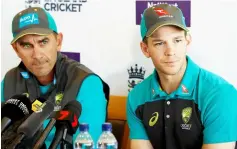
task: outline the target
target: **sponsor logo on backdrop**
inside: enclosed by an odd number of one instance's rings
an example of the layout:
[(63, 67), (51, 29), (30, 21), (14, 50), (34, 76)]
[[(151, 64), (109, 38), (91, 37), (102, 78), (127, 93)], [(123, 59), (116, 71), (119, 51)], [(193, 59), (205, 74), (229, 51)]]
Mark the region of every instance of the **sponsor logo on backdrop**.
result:
[(132, 66), (128, 69), (127, 69), (129, 77), (128, 82), (128, 91), (130, 92), (136, 85), (144, 80), (144, 78), (146, 70), (142, 67), (138, 67), (138, 66), (136, 63), (135, 66)]
[(42, 7), (46, 10), (48, 11), (61, 12), (81, 12), (82, 10), (82, 6), (88, 1), (86, 0), (25, 0), (25, 6), (26, 8), (31, 7), (37, 6)]
[[(191, 0), (136, 0), (136, 25), (140, 25), (141, 20), (143, 12), (146, 8), (153, 7), (154, 5), (163, 4), (168, 4), (173, 5), (181, 9), (183, 13), (187, 27), (190, 27), (191, 25)], [(161, 14), (165, 11), (163, 11), (157, 10), (160, 12), (155, 11), (158, 13)]]

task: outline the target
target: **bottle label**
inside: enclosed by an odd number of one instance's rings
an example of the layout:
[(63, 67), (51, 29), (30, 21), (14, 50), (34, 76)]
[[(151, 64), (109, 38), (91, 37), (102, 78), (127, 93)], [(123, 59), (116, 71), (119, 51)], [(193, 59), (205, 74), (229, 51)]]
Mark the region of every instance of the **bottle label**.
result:
[(98, 144), (97, 148), (100, 149), (117, 149), (118, 147), (117, 148), (117, 143), (105, 143), (101, 144)]
[(93, 149), (93, 143), (79, 143), (77, 147), (75, 148), (78, 149)]

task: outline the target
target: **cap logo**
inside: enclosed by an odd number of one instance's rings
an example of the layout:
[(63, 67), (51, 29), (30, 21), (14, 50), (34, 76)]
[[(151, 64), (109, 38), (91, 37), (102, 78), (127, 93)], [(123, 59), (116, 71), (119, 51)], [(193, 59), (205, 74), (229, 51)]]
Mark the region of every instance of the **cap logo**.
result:
[(19, 28), (22, 28), (29, 25), (35, 24), (39, 24), (39, 20), (38, 15), (37, 13), (28, 13), (30, 14), (26, 14), (21, 17), (20, 16), (19, 24)]
[(163, 18), (168, 17), (169, 18), (173, 18), (173, 15), (169, 15), (171, 14), (169, 13), (165, 10), (161, 8), (153, 8), (153, 9), (159, 17), (159, 18)]
[(163, 9), (161, 8), (155, 8), (153, 9), (159, 16), (168, 15), (169, 15), (169, 13)]

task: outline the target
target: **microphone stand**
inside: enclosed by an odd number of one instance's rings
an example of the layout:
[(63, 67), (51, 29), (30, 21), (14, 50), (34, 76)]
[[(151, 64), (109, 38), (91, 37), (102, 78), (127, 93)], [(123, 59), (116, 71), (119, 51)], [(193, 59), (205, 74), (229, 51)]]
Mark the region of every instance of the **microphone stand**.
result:
[(61, 149), (73, 149), (73, 139), (72, 134), (71, 136), (68, 132), (67, 134), (68, 129), (66, 128), (64, 128), (64, 130), (63, 137), (61, 141), (62, 141), (61, 144)]
[(25, 136), (24, 134), (21, 134), (17, 135), (18, 136), (14, 139), (13, 143), (7, 148), (14, 149), (18, 146), (16, 145), (19, 145), (20, 144), (22, 140)]
[(73, 149), (73, 139), (72, 135), (71, 135), (67, 133), (68, 131), (67, 127), (65, 125), (62, 129), (64, 130), (62, 131), (57, 131), (59, 132), (55, 131), (57, 132), (54, 134), (58, 136), (54, 138), (49, 148), (50, 149), (56, 149), (59, 144), (60, 144), (60, 149)]
[(38, 149), (42, 147), (44, 142), (46, 139), (49, 133), (52, 129), (56, 122), (56, 119), (53, 118), (53, 120), (52, 118), (43, 132), (41, 136), (34, 146), (33, 149)]

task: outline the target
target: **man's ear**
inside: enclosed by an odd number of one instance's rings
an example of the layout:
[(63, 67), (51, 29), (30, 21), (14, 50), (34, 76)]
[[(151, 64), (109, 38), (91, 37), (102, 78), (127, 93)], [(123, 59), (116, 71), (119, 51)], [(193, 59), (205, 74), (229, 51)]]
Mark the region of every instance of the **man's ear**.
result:
[(142, 40), (140, 43), (140, 45), (141, 49), (144, 55), (148, 58), (150, 58), (150, 55), (148, 49), (148, 44), (143, 42)]
[(184, 38), (186, 38), (187, 46), (189, 46), (190, 45), (192, 41), (192, 37), (191, 37), (190, 33), (187, 33), (186, 37)]
[(19, 55), (17, 48), (17, 43), (15, 42), (11, 44), (12, 46), (12, 47), (16, 53), (19, 58), (20, 58)]
[(58, 33), (57, 36), (57, 40), (56, 38), (57, 42), (57, 51), (60, 51), (62, 46), (63, 36), (63, 34), (62, 33)]

